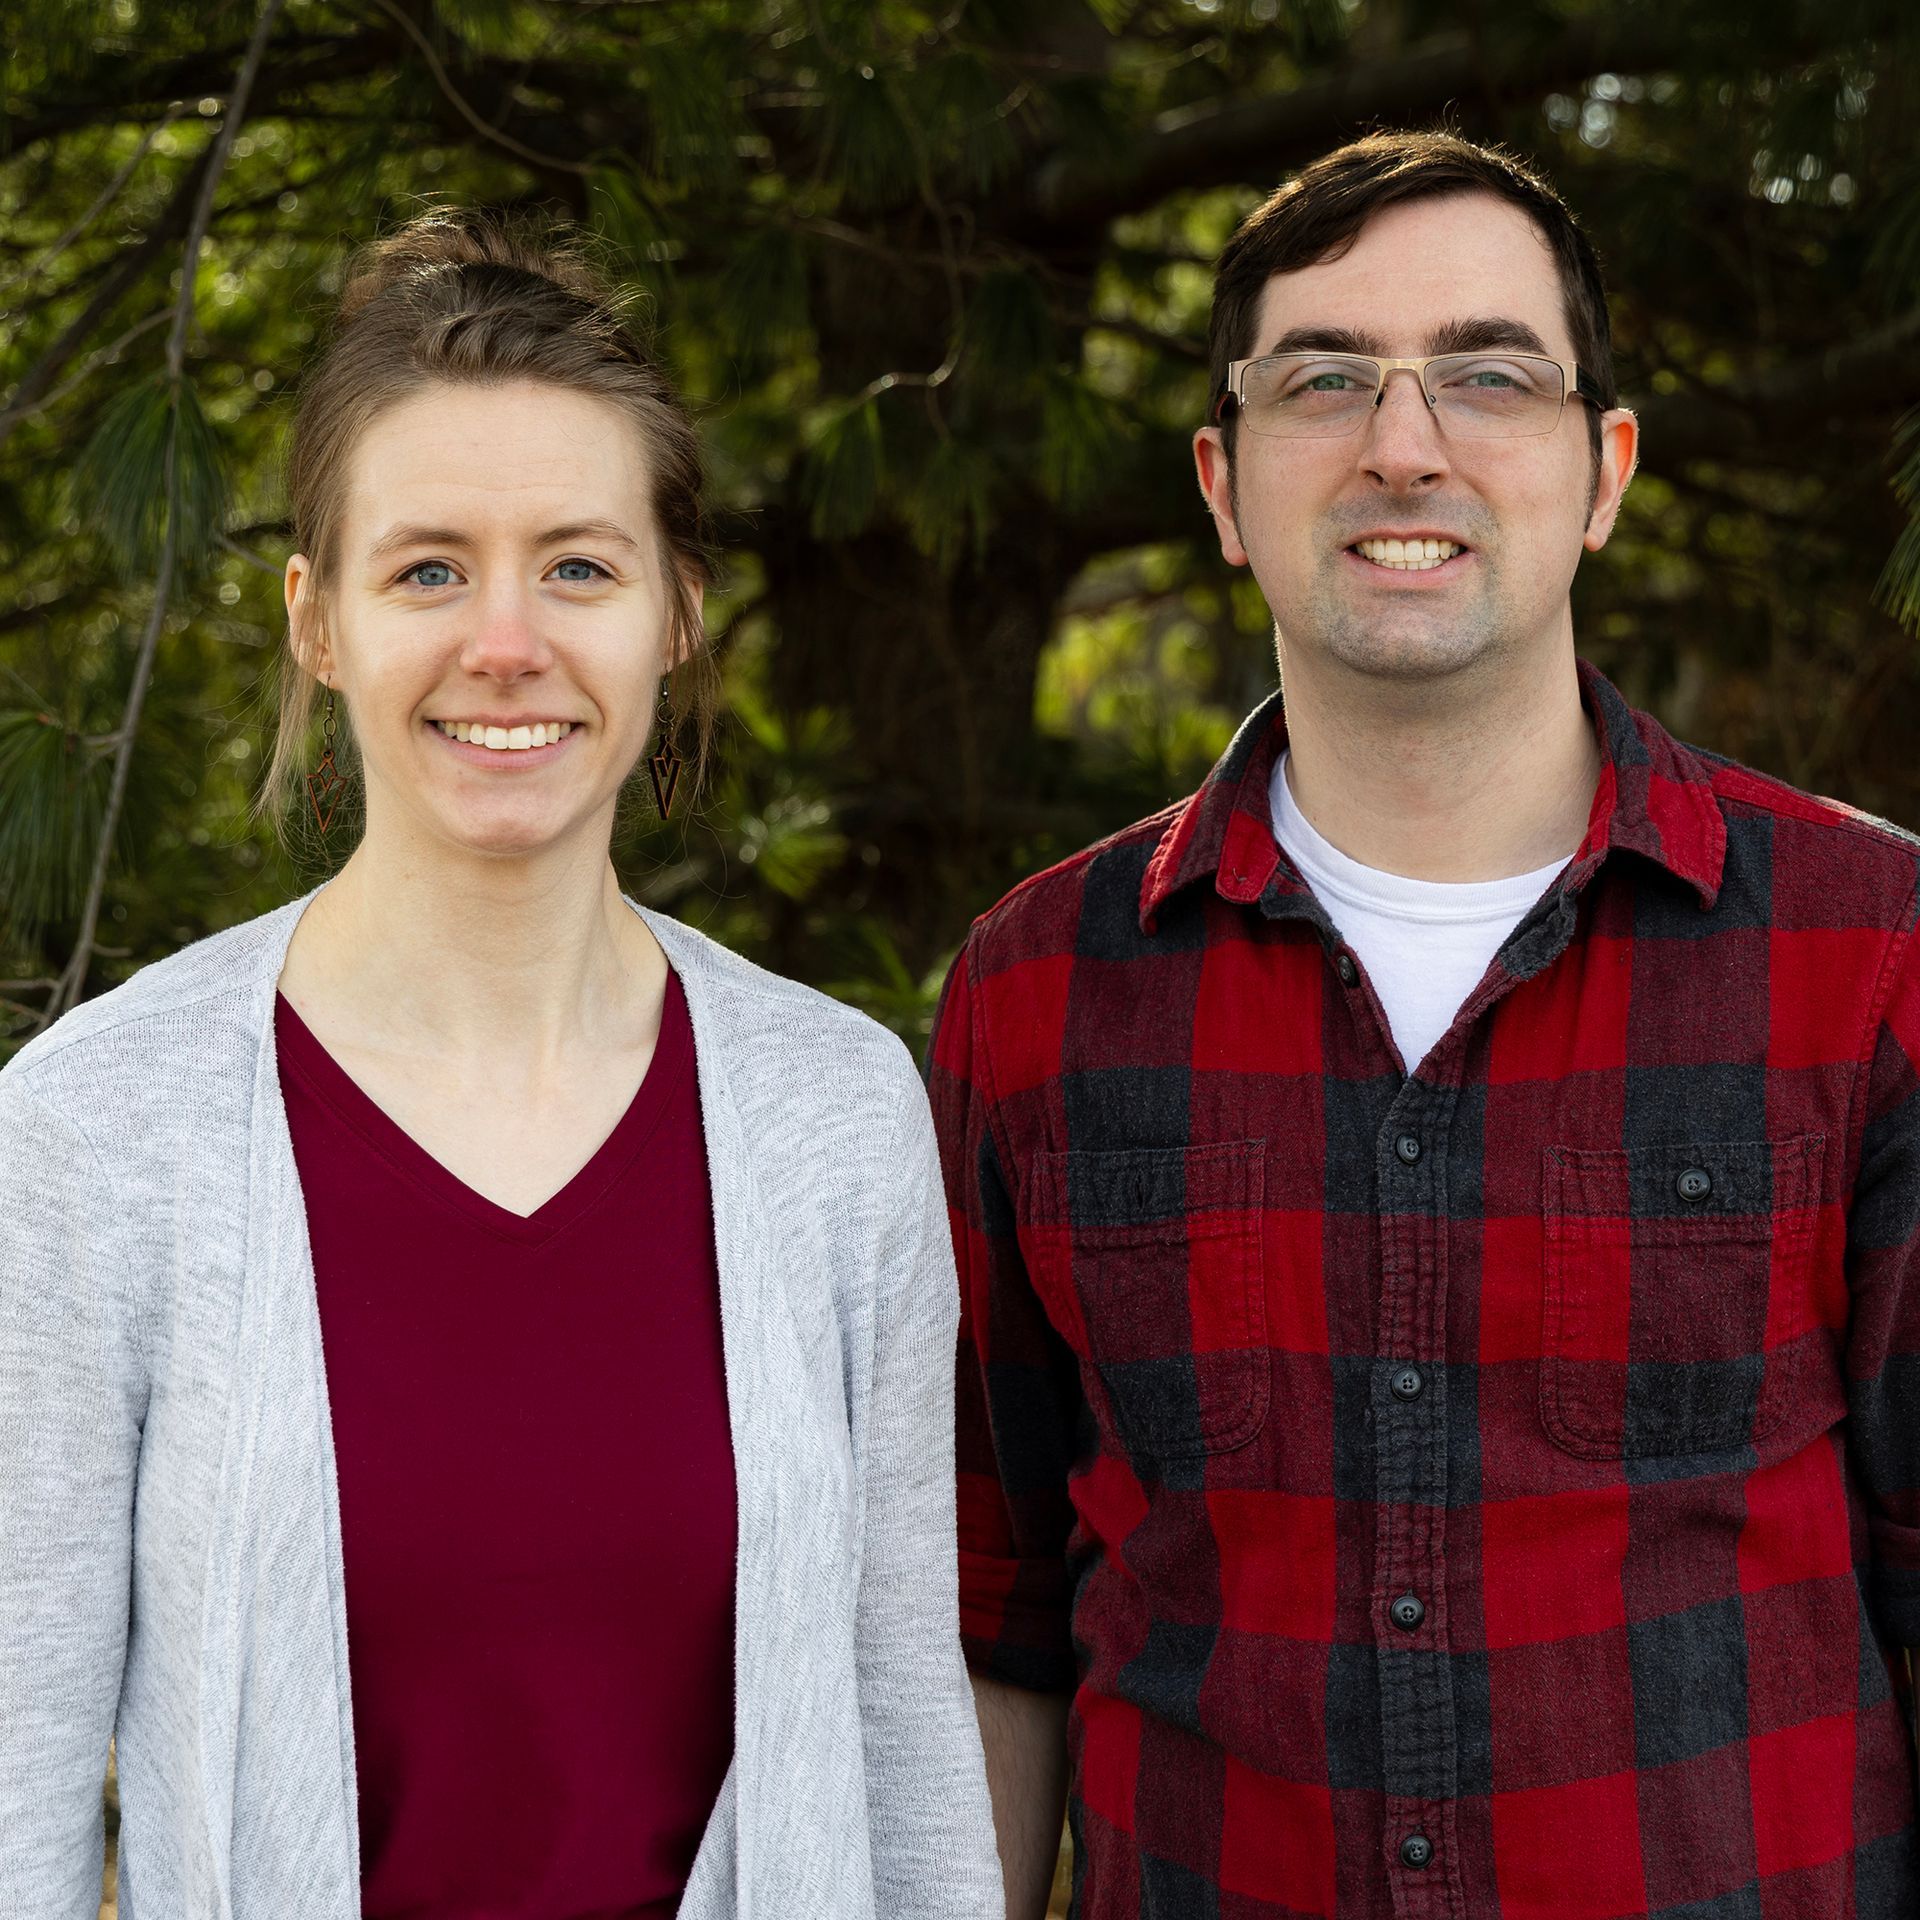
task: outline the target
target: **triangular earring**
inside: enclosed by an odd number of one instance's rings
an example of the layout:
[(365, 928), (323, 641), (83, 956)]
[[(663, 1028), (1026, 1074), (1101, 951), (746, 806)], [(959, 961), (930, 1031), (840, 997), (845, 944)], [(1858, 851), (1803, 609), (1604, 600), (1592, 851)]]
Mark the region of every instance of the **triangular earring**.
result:
[(334, 756), (335, 720), (335, 699), (333, 690), (328, 688), (323, 729), (323, 754), (317, 769), (306, 778), (310, 799), (321, 833), (326, 833), (348, 781), (336, 766)]
[(663, 821), (669, 817), (683, 763), (674, 741), (675, 720), (666, 683), (663, 679), (658, 722), (657, 750), (649, 756), (648, 763), (658, 814)]

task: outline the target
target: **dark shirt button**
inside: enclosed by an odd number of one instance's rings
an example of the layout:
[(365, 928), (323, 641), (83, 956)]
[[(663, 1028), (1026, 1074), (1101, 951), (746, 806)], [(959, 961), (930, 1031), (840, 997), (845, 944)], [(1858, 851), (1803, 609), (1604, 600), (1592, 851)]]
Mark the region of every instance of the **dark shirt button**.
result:
[(1406, 1866), (1417, 1869), (1426, 1867), (1432, 1861), (1433, 1851), (1431, 1843), (1423, 1834), (1416, 1833), (1405, 1836), (1400, 1847), (1400, 1858)]
[(1712, 1190), (1711, 1176), (1705, 1169), (1694, 1167), (1685, 1170), (1678, 1176), (1675, 1185), (1681, 1199), (1688, 1202), (1698, 1202), (1709, 1196)]
[(1419, 1397), (1425, 1386), (1424, 1376), (1418, 1368), (1410, 1365), (1397, 1368), (1390, 1378), (1391, 1392), (1402, 1401), (1410, 1401)]
[(1421, 1143), (1417, 1137), (1408, 1132), (1399, 1136), (1395, 1142), (1395, 1151), (1400, 1160), (1407, 1165), (1412, 1165), (1419, 1160), (1422, 1150)]
[(1358, 968), (1351, 954), (1343, 950), (1339, 955), (1336, 963), (1338, 975), (1343, 985), (1350, 988), (1358, 983)]
[(1390, 1616), (1394, 1624), (1403, 1631), (1411, 1632), (1417, 1629), (1424, 1621), (1426, 1610), (1423, 1603), (1414, 1594), (1404, 1594), (1392, 1602), (1389, 1609)]

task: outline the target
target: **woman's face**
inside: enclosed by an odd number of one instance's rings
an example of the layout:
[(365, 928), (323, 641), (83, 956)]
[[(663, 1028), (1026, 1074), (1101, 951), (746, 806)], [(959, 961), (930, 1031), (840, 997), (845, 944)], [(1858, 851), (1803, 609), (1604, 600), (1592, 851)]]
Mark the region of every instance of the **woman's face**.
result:
[(531, 380), (495, 386), (437, 383), (382, 414), (352, 452), (325, 643), (301, 630), (313, 575), (306, 555), (288, 561), (285, 593), (298, 644), (350, 713), (364, 768), (368, 838), (393, 828), (475, 854), (524, 857), (589, 832), (608, 839), (618, 791), (646, 746), (668, 653), (669, 605), (641, 438), (628, 417), (608, 401)]

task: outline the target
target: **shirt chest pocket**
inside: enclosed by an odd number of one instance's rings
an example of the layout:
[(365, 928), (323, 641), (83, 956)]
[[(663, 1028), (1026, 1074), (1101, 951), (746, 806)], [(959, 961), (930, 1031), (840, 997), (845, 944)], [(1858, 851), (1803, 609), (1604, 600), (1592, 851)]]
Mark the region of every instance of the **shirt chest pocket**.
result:
[(1551, 1146), (1545, 1156), (1545, 1278), (1540, 1405), (1544, 1427), (1561, 1449), (1586, 1459), (1631, 1459), (1705, 1454), (1745, 1448), (1765, 1438), (1793, 1408), (1810, 1343), (1810, 1267), (1825, 1136), (1805, 1134), (1778, 1140), (1593, 1151)]
[(1249, 1442), (1266, 1420), (1269, 1394), (1262, 1231), (1264, 1141), (1037, 1155), (1028, 1238), (1039, 1281), (1055, 1319), (1080, 1353), (1090, 1389), (1104, 1399), (1128, 1452), (1165, 1462), (1227, 1451)]

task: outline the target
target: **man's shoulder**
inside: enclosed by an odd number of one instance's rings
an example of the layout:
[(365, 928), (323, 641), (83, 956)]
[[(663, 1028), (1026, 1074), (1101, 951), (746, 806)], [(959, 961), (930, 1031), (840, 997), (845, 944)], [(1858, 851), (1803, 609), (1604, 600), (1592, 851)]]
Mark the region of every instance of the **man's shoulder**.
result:
[(1072, 952), (1090, 884), (1119, 895), (1115, 904), (1136, 911), (1146, 868), (1171, 826), (1191, 803), (1190, 796), (1118, 830), (1019, 882), (973, 922), (967, 942), (978, 963), (991, 971), (1026, 960)]
[(1768, 866), (1779, 876), (1797, 870), (1806, 881), (1824, 886), (1838, 885), (1857, 900), (1864, 894), (1882, 899), (1889, 914), (1906, 909), (1920, 886), (1920, 837), (1892, 822), (1841, 801), (1810, 792), (1711, 750), (1690, 746), (1686, 750), (1701, 766), (1730, 829), (1730, 856), (1741, 836), (1731, 830), (1748, 821), (1764, 833)]

